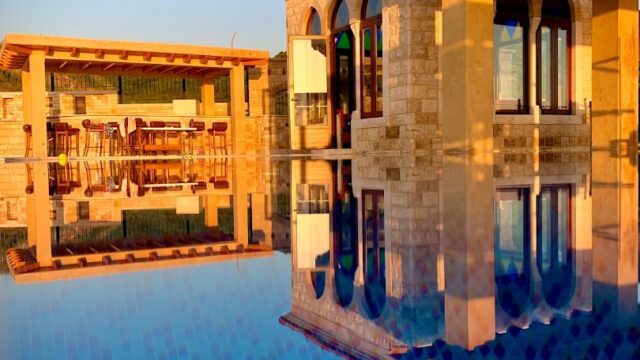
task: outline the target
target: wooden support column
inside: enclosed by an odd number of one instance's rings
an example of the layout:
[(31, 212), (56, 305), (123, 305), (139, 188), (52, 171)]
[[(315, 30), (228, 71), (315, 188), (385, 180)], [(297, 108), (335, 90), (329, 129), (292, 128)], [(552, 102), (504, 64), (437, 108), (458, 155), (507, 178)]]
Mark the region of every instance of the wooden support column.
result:
[(624, 322), (633, 321), (629, 315), (635, 314), (637, 307), (638, 257), (638, 212), (637, 167), (633, 165), (637, 150), (638, 92), (638, 19), (637, 2), (633, 0), (601, 0), (593, 2), (593, 122), (592, 141), (595, 150), (601, 150), (593, 153), (593, 247), (594, 307), (596, 311), (606, 304), (613, 308), (615, 321)]
[(495, 317), (494, 222), (493, 210), (494, 202), (493, 166), (474, 163), (457, 158), (455, 163), (445, 164), (443, 171), (443, 183), (448, 185), (443, 187), (443, 243), (445, 282), (445, 342), (471, 349), (495, 338), (496, 323)]
[(24, 108), (24, 122), (32, 125), (32, 138), (33, 156), (38, 157), (44, 157), (48, 156), (48, 149), (46, 125), (46, 103), (45, 72), (45, 57), (43, 51), (35, 50), (30, 54), (28, 63), (22, 73), (23, 95), (26, 102)]
[(249, 242), (248, 236), (248, 202), (247, 198), (248, 194), (247, 180), (245, 171), (247, 166), (246, 160), (238, 158), (233, 158), (233, 165), (232, 183), (233, 203), (234, 235), (236, 241), (246, 246)]
[(205, 204), (204, 208), (205, 216), (205, 226), (212, 228), (218, 226), (218, 200), (216, 195), (209, 195), (204, 198)]
[(230, 72), (231, 108), (231, 132), (232, 154), (235, 155), (240, 155), (245, 153), (245, 109), (244, 70), (244, 65), (237, 65), (232, 68)]
[(493, 0), (442, 0), (443, 22), (443, 51), (442, 72), (443, 100), (442, 117), (444, 144), (444, 150), (453, 153), (463, 152), (492, 156), (493, 144), (494, 93), (493, 84), (493, 19), (494, 15)]
[(215, 95), (214, 78), (206, 78), (202, 80), (201, 88), (202, 108), (202, 114), (205, 116), (215, 116)]
[(34, 189), (33, 194), (27, 195), (28, 217), (27, 221), (28, 231), (28, 244), (31, 246), (35, 245), (36, 249), (36, 258), (39, 264), (44, 267), (51, 266), (52, 262), (50, 214), (48, 165), (48, 163), (34, 163), (32, 171)]

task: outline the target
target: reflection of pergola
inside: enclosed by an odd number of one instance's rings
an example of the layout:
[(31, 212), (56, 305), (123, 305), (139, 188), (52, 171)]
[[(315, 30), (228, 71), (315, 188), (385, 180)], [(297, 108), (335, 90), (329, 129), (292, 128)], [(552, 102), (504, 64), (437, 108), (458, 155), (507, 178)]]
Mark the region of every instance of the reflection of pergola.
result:
[[(28, 35), (6, 35), (0, 51), (0, 70), (22, 70), (23, 113), (24, 123), (32, 126), (32, 155), (41, 158), (48, 156), (46, 117), (46, 72), (65, 72), (110, 75), (126, 75), (158, 77), (202, 79), (202, 116), (213, 116), (215, 111), (214, 80), (218, 76), (230, 74), (230, 97), (232, 150), (235, 155), (244, 153), (245, 84), (244, 79), (245, 67), (264, 65), (269, 59), (267, 51), (245, 50), (183, 45), (81, 39)], [(27, 208), (28, 246), (34, 248), (36, 259), (40, 266), (47, 267), (52, 264), (48, 173), (47, 163), (33, 163), (32, 168), (33, 192), (27, 196)], [(233, 205), (235, 209), (247, 209), (246, 185), (244, 180), (234, 176), (232, 190), (234, 194)], [(238, 211), (238, 216), (234, 216), (234, 235), (237, 242), (248, 244), (248, 235), (246, 211)], [(206, 198), (207, 208), (216, 209), (215, 199)], [(217, 211), (209, 211), (214, 217)]]
[[(202, 79), (202, 112), (205, 116), (214, 114), (214, 90), (213, 79), (221, 75), (230, 74), (231, 94), (231, 135), (233, 139), (242, 139), (242, 122), (245, 116), (244, 99), (244, 68), (264, 64), (268, 61), (268, 52), (264, 51), (231, 49), (198, 46), (82, 39), (32, 35), (11, 35), (6, 35), (0, 53), (0, 70), (21, 70), (24, 107), (24, 123), (32, 125), (33, 147), (33, 155), (37, 157), (47, 157), (46, 114), (46, 103), (45, 72), (63, 72), (108, 75), (118, 75)], [(240, 153), (244, 150), (241, 141), (233, 141), (233, 153)]]

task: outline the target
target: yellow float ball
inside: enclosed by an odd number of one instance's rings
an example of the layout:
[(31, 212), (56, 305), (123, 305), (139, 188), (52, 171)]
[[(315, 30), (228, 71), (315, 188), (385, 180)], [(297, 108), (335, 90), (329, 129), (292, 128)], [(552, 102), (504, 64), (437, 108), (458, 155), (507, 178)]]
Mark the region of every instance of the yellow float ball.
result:
[(68, 160), (67, 155), (63, 153), (61, 154), (60, 154), (58, 158), (58, 162), (61, 166), (65, 166), (67, 164)]

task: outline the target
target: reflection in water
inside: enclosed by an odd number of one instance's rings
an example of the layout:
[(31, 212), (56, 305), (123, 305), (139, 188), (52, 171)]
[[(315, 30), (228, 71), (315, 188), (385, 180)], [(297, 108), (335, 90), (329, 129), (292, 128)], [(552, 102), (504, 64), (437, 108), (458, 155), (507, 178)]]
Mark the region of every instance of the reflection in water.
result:
[[(223, 159), (132, 161), (99, 161), (53, 165), (3, 166), (22, 180), (8, 184), (0, 209), (1, 224), (29, 230), (1, 230), (2, 245), (20, 249), (9, 253), (10, 268), (17, 283), (72, 279), (78, 277), (209, 263), (200, 276), (227, 265), (218, 262), (233, 260), (253, 264), (256, 256), (271, 264), (273, 247), (291, 253), (290, 263), (276, 275), (291, 280), (290, 287), (276, 295), (282, 308), (259, 309), (272, 320), (270, 331), (285, 330), (288, 336), (298, 336), (342, 356), (361, 358), (498, 357), (544, 358), (603, 354), (607, 357), (632, 355), (640, 341), (635, 326), (637, 318), (637, 256), (629, 256), (628, 248), (637, 252), (637, 232), (627, 230), (637, 219), (637, 200), (627, 201), (637, 183), (636, 167), (628, 158), (607, 158), (605, 163), (617, 162), (621, 172), (590, 170), (589, 156), (577, 156), (571, 168), (551, 155), (540, 163), (516, 167), (508, 161), (497, 161), (493, 167), (428, 156), (406, 159), (410, 167), (392, 168), (388, 159), (245, 161), (242, 167)], [(251, 292), (267, 285), (249, 277), (236, 281)], [(42, 215), (33, 209), (46, 202), (49, 226), (37, 226)], [(225, 300), (250, 305), (260, 295)], [(194, 287), (216, 287), (206, 281)], [(239, 323), (240, 331), (256, 331)], [(181, 301), (193, 301), (186, 292)]]

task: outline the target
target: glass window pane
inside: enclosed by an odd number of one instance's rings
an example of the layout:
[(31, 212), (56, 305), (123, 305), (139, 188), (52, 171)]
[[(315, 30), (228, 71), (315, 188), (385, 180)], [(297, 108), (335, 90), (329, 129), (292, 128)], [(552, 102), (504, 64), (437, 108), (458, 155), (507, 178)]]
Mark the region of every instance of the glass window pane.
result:
[(313, 9), (312, 13), (308, 26), (307, 30), (307, 34), (310, 35), (321, 35), (321, 24), (319, 14), (314, 10)]
[(563, 265), (568, 263), (567, 251), (570, 244), (570, 192), (568, 187), (558, 188), (558, 263)]
[(551, 28), (542, 26), (541, 31), (541, 42), (540, 57), (541, 61), (540, 68), (541, 73), (540, 76), (540, 106), (545, 109), (550, 109), (552, 105), (551, 84)]
[(526, 231), (525, 227), (526, 221), (525, 216), (528, 216), (528, 209), (525, 208), (526, 200), (528, 193), (528, 189), (516, 189), (512, 190), (502, 190), (498, 192), (495, 213), (495, 234), (496, 260), (496, 276), (522, 273), (524, 264), (523, 261)]
[(568, 99), (568, 69), (567, 65), (568, 55), (568, 31), (563, 29), (558, 29), (558, 100), (558, 108), (562, 110), (566, 110), (569, 108)]
[(335, 29), (343, 27), (348, 25), (349, 23), (349, 10), (347, 5), (345, 1), (341, 1), (335, 15), (333, 28)]
[(542, 191), (540, 195), (540, 209), (538, 209), (538, 214), (541, 225), (538, 231), (539, 243), (541, 247), (540, 251), (541, 255), (542, 271), (548, 271), (551, 265), (551, 240), (552, 236), (551, 221), (551, 193), (548, 189)]
[(500, 111), (509, 110), (521, 110), (526, 100), (524, 99), (525, 81), (524, 65), (525, 63), (525, 29), (519, 22), (515, 21), (507, 25), (499, 24), (494, 24), (494, 49), (495, 63), (494, 70), (496, 102), (496, 110)]
[(381, 14), (382, 12), (381, 0), (368, 0), (366, 6), (366, 10), (365, 17), (368, 18)]
[(376, 81), (376, 112), (383, 112), (383, 34), (381, 25), (378, 25), (377, 31), (377, 35), (376, 39), (377, 45), (376, 71), (377, 76)]
[(371, 47), (372, 37), (372, 32), (371, 28), (365, 28), (363, 32), (364, 49), (363, 66), (363, 102), (362, 107), (365, 114), (371, 113), (373, 110), (372, 104), (373, 92), (373, 79), (372, 74), (373, 72), (372, 67), (373, 63)]

